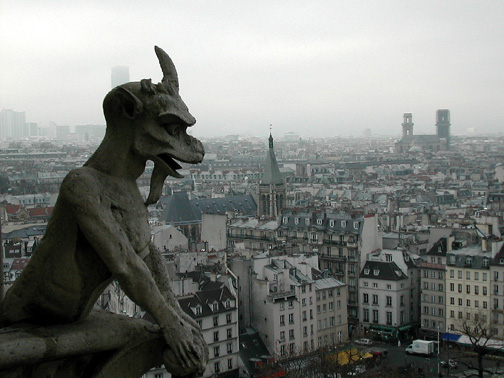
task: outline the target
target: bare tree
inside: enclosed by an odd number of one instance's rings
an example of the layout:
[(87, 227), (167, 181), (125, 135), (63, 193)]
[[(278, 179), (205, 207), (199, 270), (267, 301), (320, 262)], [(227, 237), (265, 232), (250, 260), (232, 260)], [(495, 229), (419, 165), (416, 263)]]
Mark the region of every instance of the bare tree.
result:
[(477, 371), (477, 376), (483, 378), (484, 373), (493, 374), (493, 371), (485, 368), (484, 365), (483, 357), (490, 352), (492, 348), (500, 349), (504, 346), (503, 342), (495, 339), (496, 334), (485, 314), (478, 313), (472, 314), (471, 319), (461, 321), (455, 330), (455, 332), (467, 337), (469, 341), (471, 350), (476, 354), (476, 365), (472, 359), (458, 361), (469, 369), (473, 369)]

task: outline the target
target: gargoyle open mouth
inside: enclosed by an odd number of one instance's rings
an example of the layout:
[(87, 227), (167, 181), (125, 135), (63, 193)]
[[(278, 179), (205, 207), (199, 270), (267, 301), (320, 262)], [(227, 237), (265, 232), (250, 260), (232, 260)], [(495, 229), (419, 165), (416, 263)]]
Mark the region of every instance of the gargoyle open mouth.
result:
[[(178, 178), (183, 178), (184, 176), (178, 173), (177, 170), (182, 168), (182, 167), (174, 158), (174, 157), (166, 153), (163, 153), (156, 156), (164, 163), (164, 164), (167, 169), (168, 167), (167, 173), (172, 176)], [(156, 161), (154, 165), (158, 165)]]
[(171, 169), (175, 171), (182, 168), (181, 166), (173, 157), (166, 153), (163, 154), (158, 155), (158, 157), (166, 163)]

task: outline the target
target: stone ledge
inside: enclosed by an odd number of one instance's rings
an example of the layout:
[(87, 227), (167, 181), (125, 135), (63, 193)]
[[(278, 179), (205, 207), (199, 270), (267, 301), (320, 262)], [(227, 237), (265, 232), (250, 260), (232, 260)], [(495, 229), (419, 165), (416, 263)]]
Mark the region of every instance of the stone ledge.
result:
[(70, 324), (49, 326), (20, 325), (0, 329), (0, 376), (7, 378), (39, 378), (79, 378), (83, 377), (108, 378), (139, 377), (151, 368), (163, 364), (163, 351), (167, 348), (158, 326), (141, 319), (132, 319), (124, 316), (97, 310), (92, 312), (86, 320)]

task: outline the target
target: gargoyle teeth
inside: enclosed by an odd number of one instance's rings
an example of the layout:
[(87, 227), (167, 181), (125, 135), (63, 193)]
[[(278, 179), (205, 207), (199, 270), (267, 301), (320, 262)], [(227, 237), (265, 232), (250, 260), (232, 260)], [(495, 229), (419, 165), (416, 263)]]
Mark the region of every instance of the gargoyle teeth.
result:
[(175, 171), (182, 168), (170, 155), (166, 154), (161, 154), (157, 156), (162, 160), (174, 171)]

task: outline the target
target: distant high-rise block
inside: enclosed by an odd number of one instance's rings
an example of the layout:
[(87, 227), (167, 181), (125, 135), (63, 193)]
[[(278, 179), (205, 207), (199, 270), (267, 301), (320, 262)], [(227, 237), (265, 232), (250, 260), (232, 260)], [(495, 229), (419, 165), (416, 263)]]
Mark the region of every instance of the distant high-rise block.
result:
[(10, 109), (3, 109), (0, 113), (0, 138), (19, 138), (29, 136), (25, 120), (25, 112), (17, 112)]
[(129, 67), (125, 66), (116, 66), (111, 69), (111, 87), (114, 88), (119, 85), (130, 82), (129, 81)]

